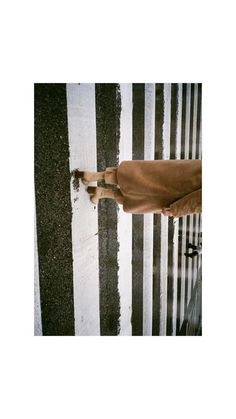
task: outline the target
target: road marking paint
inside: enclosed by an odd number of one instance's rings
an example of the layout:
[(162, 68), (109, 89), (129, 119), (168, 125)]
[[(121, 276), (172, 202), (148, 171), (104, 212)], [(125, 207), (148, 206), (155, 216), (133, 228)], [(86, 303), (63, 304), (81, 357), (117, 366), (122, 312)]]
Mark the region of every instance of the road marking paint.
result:
[[(118, 257), (118, 263), (119, 267), (118, 274), (118, 288), (120, 296), (120, 330), (119, 335), (132, 335), (131, 314), (132, 316), (132, 214), (124, 213), (123, 208), (119, 205), (117, 217), (118, 222), (117, 229), (117, 233), (119, 246)], [(121, 104), (120, 127), (119, 160), (119, 164), (124, 160), (132, 160), (132, 84), (124, 84), (120, 84)]]
[[(194, 83), (194, 101), (193, 112), (192, 143), (192, 159), (196, 159), (196, 145), (197, 123), (197, 115), (198, 93), (198, 84)], [(194, 262), (196, 265), (196, 259), (192, 260), (190, 257), (188, 260), (188, 269), (187, 273), (188, 283), (187, 304), (188, 305), (190, 301), (192, 288), (193, 274), (193, 270)], [(189, 243), (193, 244), (193, 215), (190, 215), (189, 220)]]
[[(143, 336), (152, 336), (152, 310), (153, 288), (153, 214), (144, 214), (143, 243)], [(153, 160), (155, 155), (155, 84), (145, 84), (145, 118), (144, 141), (144, 160)]]
[[(80, 181), (80, 187), (78, 192), (75, 191), (71, 181), (72, 226), (73, 277), (74, 287), (75, 335), (100, 335), (99, 292), (99, 275), (98, 252), (98, 214), (97, 207), (94, 207), (90, 201), (84, 185)], [(70, 170), (78, 167), (81, 171), (86, 170), (97, 171), (96, 132), (95, 99), (95, 84), (67, 84), (68, 129), (69, 133), (70, 165)]]
[[(182, 235), (181, 258), (181, 286), (180, 309), (180, 329), (184, 320), (185, 306), (185, 292), (186, 270), (186, 261), (184, 253), (186, 252), (186, 235), (187, 221), (187, 217), (185, 215), (182, 222)], [(191, 95), (191, 85), (189, 84), (187, 85), (186, 100), (186, 110), (185, 133), (185, 159), (189, 159), (189, 143), (190, 117)]]
[[(174, 218), (173, 222), (174, 226), (173, 241), (173, 265), (172, 269), (173, 281), (173, 297), (172, 318), (172, 335), (176, 336), (177, 312), (177, 302), (178, 280), (178, 247), (179, 225), (179, 218)], [(176, 138), (176, 159), (181, 159), (181, 139), (182, 117), (182, 84), (178, 83), (178, 96), (177, 115)]]
[(40, 296), (39, 275), (38, 254), (37, 236), (36, 219), (36, 209), (35, 209), (34, 230), (34, 335), (37, 336), (42, 336), (42, 324), (41, 311)]
[[(168, 217), (161, 215), (161, 243), (160, 278), (160, 322), (159, 335), (166, 335), (167, 317), (167, 287), (168, 265)], [(164, 160), (170, 158), (170, 135), (171, 113), (171, 84), (164, 84), (164, 111), (163, 134), (163, 153), (162, 157)]]

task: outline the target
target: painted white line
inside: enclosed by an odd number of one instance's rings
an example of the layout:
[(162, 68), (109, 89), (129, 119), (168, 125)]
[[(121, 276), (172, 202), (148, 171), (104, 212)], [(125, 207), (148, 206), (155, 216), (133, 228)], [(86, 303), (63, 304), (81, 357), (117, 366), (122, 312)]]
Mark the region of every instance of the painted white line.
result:
[[(99, 296), (99, 275), (98, 252), (98, 219), (97, 208), (92, 205), (90, 201), (84, 185), (80, 183), (79, 192), (75, 192), (71, 183), (72, 223), (73, 278), (74, 286), (75, 335), (100, 335)], [(95, 84), (67, 84), (68, 129), (69, 133), (70, 163), (70, 170), (78, 167), (81, 171), (86, 170), (97, 171), (96, 136), (95, 95)]]
[(202, 119), (200, 115), (200, 126), (199, 131), (200, 129), (199, 138), (199, 159), (202, 159)]
[[(144, 214), (143, 244), (143, 336), (152, 336), (152, 310), (153, 288), (153, 214)], [(155, 156), (155, 84), (145, 84), (145, 122), (144, 145), (144, 160), (153, 160)]]
[[(200, 213), (199, 217), (200, 221), (199, 222), (199, 231), (201, 234), (202, 230), (202, 217)], [(202, 265), (202, 256), (200, 256), (199, 259), (198, 269), (201, 269)], [(202, 242), (202, 239), (200, 239), (200, 242)]]
[[(198, 94), (198, 84), (194, 83), (194, 99), (193, 116), (192, 147), (192, 159), (196, 159), (196, 146), (197, 124), (197, 116)], [(191, 297), (191, 291), (192, 281), (194, 281), (193, 276), (193, 269), (196, 270), (196, 259), (193, 260), (189, 258), (188, 261), (188, 272), (187, 276), (188, 280), (188, 290), (187, 299), (187, 303), (188, 305)], [(190, 215), (189, 230), (189, 243), (193, 243), (193, 227), (194, 229), (193, 220), (194, 219), (193, 215)]]
[[(202, 113), (201, 111), (200, 118), (200, 126), (199, 131), (200, 129), (199, 136), (199, 159), (202, 159)], [(202, 216), (203, 215), (199, 214), (198, 234), (197, 239), (197, 243), (199, 239), (199, 233), (203, 232), (202, 231)], [(202, 261), (200, 256), (199, 259), (198, 269), (200, 269)], [(201, 241), (202, 243), (202, 240)], [(196, 279), (197, 281), (197, 278)]]
[(200, 213), (199, 218), (199, 232), (202, 232), (202, 217)]
[(190, 127), (190, 119), (191, 101), (191, 84), (187, 84), (186, 101), (186, 112), (185, 131), (185, 159), (189, 159), (189, 145)]
[(167, 315), (167, 287), (168, 265), (168, 217), (161, 215), (161, 250), (160, 273), (160, 320), (159, 335), (166, 335)]
[(177, 119), (176, 138), (176, 159), (181, 159), (181, 146), (182, 122), (182, 83), (179, 83), (178, 86), (178, 102)]
[[(188, 258), (187, 263), (187, 279), (188, 283), (187, 298), (187, 305), (189, 304), (191, 296), (191, 289), (193, 278), (193, 266), (194, 260), (193, 260), (190, 258)], [(188, 242), (192, 244), (193, 242), (193, 215), (190, 215), (189, 218), (189, 235)]]
[(196, 159), (196, 146), (197, 128), (197, 114), (198, 108), (197, 110), (198, 104), (198, 85), (196, 82), (194, 85), (194, 99), (193, 118), (193, 130), (192, 134), (193, 138), (192, 153), (192, 159)]
[[(194, 244), (197, 245), (198, 245), (198, 241), (199, 225), (199, 214), (197, 214), (195, 215), (194, 232)], [(197, 278), (197, 268), (198, 270), (197, 264), (197, 260), (198, 259), (194, 258), (193, 263), (194, 268), (193, 269), (193, 286), (194, 288)]]
[(177, 301), (178, 281), (178, 246), (179, 226), (179, 222), (178, 218), (175, 218), (173, 222), (174, 224), (173, 245), (173, 265), (172, 269), (173, 281), (173, 296), (172, 317), (172, 335), (175, 336), (176, 334), (177, 314)]
[(166, 160), (170, 159), (170, 139), (171, 119), (171, 85), (172, 84), (168, 83), (164, 84), (164, 112), (163, 133), (163, 152), (162, 159)]
[[(132, 316), (132, 214), (124, 213), (122, 208), (119, 206), (117, 217), (118, 224), (117, 225), (117, 231), (119, 247), (118, 256), (118, 263), (119, 267), (118, 274), (118, 287), (120, 298), (120, 328), (119, 335), (132, 335), (131, 314)], [(119, 158), (119, 164), (124, 160), (132, 160), (132, 84), (120, 84), (121, 102), (120, 131)]]
[[(166, 335), (167, 315), (167, 286), (168, 264), (168, 217), (161, 215), (161, 243), (160, 278), (160, 328), (159, 326), (160, 335)], [(164, 111), (163, 134), (163, 152), (162, 159), (170, 159), (170, 135), (171, 113), (171, 84), (164, 84)]]
[[(174, 218), (173, 222), (174, 226), (173, 243), (173, 266), (172, 270), (173, 280), (173, 295), (172, 318), (172, 335), (176, 335), (177, 311), (177, 301), (178, 279), (178, 247), (179, 225), (179, 218)], [(178, 100), (177, 115), (176, 138), (176, 156), (175, 154), (176, 159), (181, 159), (181, 139), (182, 117), (182, 84), (178, 84)]]
[(39, 276), (38, 255), (37, 237), (36, 220), (36, 211), (35, 209), (34, 230), (34, 335), (37, 336), (42, 336), (42, 325), (41, 312), (40, 295)]
[[(182, 219), (182, 235), (181, 258), (181, 286), (180, 309), (180, 328), (182, 324), (184, 319), (185, 303), (185, 291), (186, 269), (186, 260), (184, 254), (186, 251), (186, 235), (187, 219), (185, 215)], [(185, 133), (185, 159), (189, 159), (189, 141), (190, 119), (190, 115), (191, 93), (191, 85), (189, 84), (187, 85), (186, 100), (186, 110)]]

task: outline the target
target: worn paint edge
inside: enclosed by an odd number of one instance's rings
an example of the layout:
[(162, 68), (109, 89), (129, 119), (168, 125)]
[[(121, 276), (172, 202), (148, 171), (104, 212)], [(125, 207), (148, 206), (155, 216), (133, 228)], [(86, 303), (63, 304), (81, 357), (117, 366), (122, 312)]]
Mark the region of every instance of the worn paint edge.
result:
[[(153, 289), (153, 214), (144, 214), (143, 239), (143, 336), (152, 336), (152, 311)], [(147, 83), (145, 86), (145, 105), (144, 140), (144, 160), (153, 160), (155, 155), (155, 84)]]
[[(179, 219), (174, 217), (173, 222), (174, 226), (173, 243), (173, 266), (172, 270), (173, 278), (173, 295), (172, 318), (172, 335), (174, 336), (176, 335), (177, 319), (177, 303), (178, 281), (178, 247), (179, 225)], [(182, 83), (178, 83), (178, 97), (177, 114), (176, 137), (176, 156), (175, 154), (176, 159), (181, 159), (181, 139), (182, 117)]]
[[(75, 335), (100, 335), (99, 292), (99, 273), (98, 250), (98, 210), (90, 202), (85, 186), (80, 181), (80, 186), (79, 191), (75, 191), (71, 181), (72, 226), (73, 277), (74, 295)], [(70, 164), (70, 170), (77, 168), (81, 170), (97, 171), (96, 132), (95, 84), (67, 84), (67, 98)]]
[[(196, 146), (197, 124), (197, 115), (198, 93), (198, 85), (196, 82), (194, 85), (194, 100), (193, 117), (192, 138), (192, 159), (196, 159)], [(187, 275), (188, 279), (188, 289), (187, 300), (187, 304), (189, 304), (191, 296), (193, 277), (193, 266), (196, 270), (196, 260), (192, 260), (190, 257), (188, 260), (188, 271)], [(189, 242), (192, 243), (193, 239), (193, 230), (194, 226), (193, 219), (193, 215), (190, 215), (189, 230)]]
[(42, 336), (42, 325), (41, 308), (40, 295), (39, 274), (38, 250), (37, 239), (36, 215), (36, 209), (35, 207), (34, 228), (34, 335), (37, 336)]
[[(167, 287), (168, 265), (168, 217), (161, 215), (161, 247), (160, 270), (160, 322), (159, 335), (166, 335), (167, 317)], [(162, 136), (163, 144), (163, 153), (162, 158), (167, 161), (170, 157), (170, 135), (171, 113), (171, 85), (172, 84), (168, 83), (164, 85), (164, 113), (163, 132)]]
[[(184, 215), (182, 225), (182, 232), (181, 255), (181, 285), (180, 308), (180, 329), (184, 320), (185, 308), (185, 290), (186, 268), (186, 260), (184, 254), (186, 251), (186, 235), (187, 221), (187, 217)], [(185, 132), (185, 159), (189, 159), (189, 142), (190, 118), (191, 96), (191, 86), (192, 85), (188, 84), (186, 94), (186, 109)]]
[[(118, 290), (120, 297), (120, 325), (119, 336), (132, 336), (132, 330), (131, 318), (132, 312), (132, 214), (124, 213), (122, 206), (118, 206), (117, 213), (117, 235), (119, 246), (117, 258), (118, 258)], [(118, 158), (119, 164), (124, 160), (132, 160), (132, 84), (121, 83), (120, 86), (121, 104), (120, 127), (120, 132), (119, 153)]]

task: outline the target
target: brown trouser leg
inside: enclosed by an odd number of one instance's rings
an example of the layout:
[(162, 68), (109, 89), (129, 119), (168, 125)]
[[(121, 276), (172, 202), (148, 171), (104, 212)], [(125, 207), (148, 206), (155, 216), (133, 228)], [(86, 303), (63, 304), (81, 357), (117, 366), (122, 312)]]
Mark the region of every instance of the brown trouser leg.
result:
[[(111, 184), (118, 185), (117, 171), (117, 167), (108, 167), (110, 168), (106, 168), (104, 178), (106, 184)], [(113, 196), (109, 196), (110, 198), (115, 199), (118, 204), (123, 204), (124, 200), (124, 198), (119, 188), (114, 191), (110, 191), (113, 192)]]
[(118, 188), (115, 192), (115, 199), (118, 204), (122, 204), (123, 206), (124, 201), (124, 197), (119, 189)]

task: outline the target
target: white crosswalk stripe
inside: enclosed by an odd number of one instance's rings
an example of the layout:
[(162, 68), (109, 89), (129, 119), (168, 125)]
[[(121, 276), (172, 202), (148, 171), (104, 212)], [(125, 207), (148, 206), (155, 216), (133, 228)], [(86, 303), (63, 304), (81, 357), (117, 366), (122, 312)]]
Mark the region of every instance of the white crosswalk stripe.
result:
[[(161, 247), (160, 286), (160, 335), (166, 335), (167, 317), (167, 288), (168, 266), (168, 218), (162, 215), (161, 216)], [(163, 135), (162, 139), (163, 141), (163, 149), (162, 158), (167, 161), (170, 157), (170, 139), (171, 117), (171, 84), (165, 84), (164, 89), (164, 112)]]
[[(143, 246), (143, 335), (152, 335), (152, 312), (153, 276), (152, 270), (153, 266), (153, 214), (145, 214), (144, 217)], [(144, 160), (154, 160), (155, 144), (155, 84), (145, 84), (145, 121), (144, 144)]]
[[(79, 191), (75, 192), (71, 183), (72, 221), (73, 274), (74, 286), (75, 335), (100, 335), (99, 307), (99, 275), (98, 252), (98, 227), (97, 208), (90, 203), (88, 195), (83, 184), (81, 182)], [(70, 170), (76, 169), (97, 171), (96, 154), (96, 128), (95, 105), (95, 86), (91, 84), (84, 84), (80, 85), (72, 84), (67, 84), (68, 119), (69, 140), (70, 156)]]
[[(183, 216), (182, 231), (182, 238), (181, 261), (181, 295), (180, 318), (180, 325), (184, 322), (185, 303), (185, 299), (186, 277), (186, 266), (184, 253), (186, 252), (186, 245), (187, 223), (187, 218)], [(187, 85), (186, 104), (186, 109), (185, 132), (185, 143), (184, 158), (189, 160), (189, 150), (190, 128), (190, 117), (191, 95), (191, 85), (189, 84)]]
[[(173, 297), (172, 318), (172, 334), (176, 336), (177, 318), (177, 302), (178, 280), (178, 261), (179, 229), (179, 219), (175, 218), (173, 221), (174, 226), (173, 241), (173, 264), (172, 268), (173, 284)], [(176, 159), (181, 159), (181, 133), (182, 111), (182, 84), (178, 84), (178, 90), (177, 111), (177, 115), (176, 138), (176, 142), (175, 155)]]
[(34, 310), (35, 308), (34, 316), (34, 335), (37, 336), (41, 336), (42, 334), (42, 320), (41, 315), (40, 294), (39, 276), (38, 255), (37, 237), (36, 224), (36, 212), (35, 210), (34, 229)]
[[(118, 276), (118, 287), (120, 298), (120, 335), (132, 335), (131, 315), (132, 313), (132, 214), (125, 214), (119, 205), (118, 212), (118, 224), (117, 229), (119, 246), (118, 257), (118, 263), (119, 267)], [(119, 163), (125, 160), (132, 160), (132, 85), (128, 84), (120, 84), (121, 100), (120, 132), (119, 155)]]

